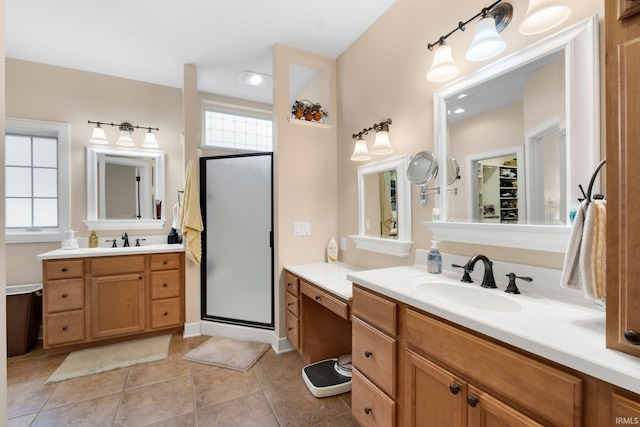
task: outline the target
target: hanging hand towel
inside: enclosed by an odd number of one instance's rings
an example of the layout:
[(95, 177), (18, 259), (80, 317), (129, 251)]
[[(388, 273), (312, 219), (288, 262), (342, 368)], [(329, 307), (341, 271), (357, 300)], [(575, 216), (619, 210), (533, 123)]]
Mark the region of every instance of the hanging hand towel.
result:
[(588, 204), (584, 200), (578, 207), (571, 232), (569, 241), (565, 257), (561, 279), (561, 285), (567, 288), (577, 290), (583, 289), (580, 283), (579, 264), (579, 260), (581, 249), (582, 238), (584, 230), (584, 220)]
[(196, 170), (191, 159), (186, 166), (184, 196), (180, 216), (179, 224), (186, 242), (185, 249), (188, 259), (198, 265), (201, 263), (201, 233), (204, 229), (202, 221), (199, 198), (199, 193)]
[(580, 264), (580, 281), (586, 297), (593, 299), (606, 299), (606, 200), (592, 200), (587, 209), (585, 218), (579, 264)]

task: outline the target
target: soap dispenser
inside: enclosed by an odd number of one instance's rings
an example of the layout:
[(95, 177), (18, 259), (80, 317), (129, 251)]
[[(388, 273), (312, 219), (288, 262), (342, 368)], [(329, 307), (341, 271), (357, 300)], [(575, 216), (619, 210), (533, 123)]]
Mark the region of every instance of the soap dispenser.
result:
[(337, 263), (338, 259), (338, 246), (336, 241), (334, 237), (332, 236), (329, 241), (327, 247), (327, 262), (330, 263)]
[(442, 257), (436, 244), (440, 241), (435, 240), (431, 240), (432, 245), (430, 251), (427, 258), (427, 268), (429, 273), (434, 274), (440, 274), (442, 271)]
[(98, 237), (95, 231), (92, 231), (89, 238), (89, 248), (97, 248), (99, 244)]

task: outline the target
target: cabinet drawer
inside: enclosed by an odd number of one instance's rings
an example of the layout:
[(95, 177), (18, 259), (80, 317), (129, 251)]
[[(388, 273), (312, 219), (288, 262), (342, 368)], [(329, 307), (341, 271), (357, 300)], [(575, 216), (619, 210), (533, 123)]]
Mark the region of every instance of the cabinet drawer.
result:
[(559, 426), (572, 426), (579, 425), (582, 412), (581, 380), (580, 379), (520, 354), (487, 341), (410, 309), (406, 310), (406, 339), (409, 346), (434, 357), (473, 380), (501, 393), (506, 397), (529, 409)]
[(84, 273), (84, 261), (81, 259), (75, 259), (73, 260), (57, 260), (53, 261), (49, 260), (44, 262), (44, 280), (61, 279), (83, 277)]
[(300, 280), (300, 287), (301, 293), (307, 296), (318, 303), (322, 305), (336, 314), (348, 320), (348, 304), (345, 303), (335, 298), (328, 293), (317, 288), (302, 280)]
[(151, 270), (164, 270), (179, 269), (181, 265), (181, 253), (167, 253), (165, 254), (155, 254), (150, 256), (150, 266)]
[(352, 371), (352, 413), (357, 422), (363, 426), (391, 427), (396, 425), (396, 406), (393, 400), (388, 397), (373, 384), (354, 367)]
[(181, 322), (181, 311), (180, 298), (171, 298), (151, 302), (151, 328), (159, 328), (171, 326), (178, 326)]
[(180, 297), (180, 270), (171, 270), (169, 271), (157, 271), (151, 273), (151, 299), (159, 299), (175, 297)]
[(82, 341), (85, 339), (85, 327), (84, 310), (78, 310), (76, 311), (64, 312), (45, 315), (45, 322), (44, 326), (45, 336), (45, 347)]
[(91, 271), (93, 276), (102, 276), (109, 275), (142, 272), (145, 270), (145, 260), (144, 256), (135, 256), (129, 255), (127, 256), (93, 258), (91, 261)]
[(353, 315), (358, 317), (370, 324), (393, 336), (397, 334), (397, 304), (378, 296), (368, 292), (354, 285), (353, 290)]
[(294, 314), (295, 316), (299, 316), (299, 302), (298, 298), (291, 294), (287, 292), (286, 295), (286, 304), (287, 310)]
[(299, 278), (294, 275), (288, 272), (286, 272), (285, 276), (287, 293), (288, 292), (296, 296), (296, 297), (299, 296)]
[(84, 279), (83, 278), (72, 279), (49, 281), (44, 284), (44, 306), (47, 313), (83, 309), (85, 304), (84, 283)]
[(396, 393), (396, 383), (395, 379), (396, 369), (396, 353), (397, 341), (382, 333), (355, 317), (352, 321), (353, 340), (352, 341), (353, 365), (362, 373), (367, 376), (370, 380), (391, 397), (395, 399)]
[(286, 322), (287, 330), (286, 335), (288, 339), (292, 342), (297, 349), (300, 349), (299, 342), (299, 321), (298, 317), (294, 316), (290, 311), (287, 311), (286, 316)]

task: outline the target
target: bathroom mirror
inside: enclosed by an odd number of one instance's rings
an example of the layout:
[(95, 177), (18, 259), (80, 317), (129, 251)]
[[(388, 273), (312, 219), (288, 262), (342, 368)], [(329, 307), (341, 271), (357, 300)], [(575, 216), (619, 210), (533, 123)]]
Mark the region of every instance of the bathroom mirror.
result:
[[(572, 205), (576, 205), (581, 194), (578, 185), (586, 185), (599, 159), (600, 144), (598, 22), (596, 15), (449, 84), (434, 92), (435, 152), (443, 170), (438, 185), (444, 186), (451, 177), (448, 155), (464, 160), (457, 194), (443, 191), (435, 200), (440, 209), (441, 221), (426, 223), (434, 234), (433, 239), (565, 252), (570, 230), (569, 213)], [(490, 176), (495, 169), (495, 202), (487, 202), (483, 187), (484, 171)], [(506, 215), (501, 214), (502, 205), (512, 213)], [(483, 218), (483, 210), (490, 218)]]
[(164, 173), (164, 153), (159, 151), (124, 149), (96, 146), (87, 146), (87, 218), (85, 222), (90, 230), (162, 229), (165, 220)]
[(456, 159), (451, 155), (447, 155), (447, 185), (453, 185), (460, 177), (460, 168), (458, 163)]
[(365, 165), (358, 167), (358, 205), (359, 227), (358, 234), (349, 236), (356, 244), (356, 248), (398, 256), (408, 256), (412, 245), (411, 236), (411, 206), (410, 183), (405, 172), (409, 164), (409, 155)]

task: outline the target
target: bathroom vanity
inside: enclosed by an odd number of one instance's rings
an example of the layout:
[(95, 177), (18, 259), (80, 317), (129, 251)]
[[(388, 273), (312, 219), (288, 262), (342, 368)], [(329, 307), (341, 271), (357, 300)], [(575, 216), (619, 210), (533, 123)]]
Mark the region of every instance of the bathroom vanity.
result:
[(344, 263), (316, 263), (285, 267), (286, 295), (286, 318), (287, 336), (307, 362), (311, 363), (351, 353), (352, 334), (351, 323), (351, 309), (352, 289), (351, 282), (346, 279), (347, 273), (359, 270)]
[(117, 248), (84, 248), (73, 250), (55, 250), (37, 256), (43, 264), (43, 337), (44, 349), (51, 354), (69, 351), (143, 337), (181, 332), (184, 326), (184, 249), (182, 245), (154, 245), (145, 247)]
[(421, 264), (348, 274), (353, 283), (353, 362), (352, 409), (355, 419), (363, 426), (429, 425), (472, 426), (508, 425), (513, 426), (600, 426), (620, 424), (623, 420), (638, 420), (640, 416), (640, 360), (604, 347), (604, 313), (586, 304), (573, 305), (571, 301), (539, 292), (545, 285), (536, 283), (536, 289), (524, 288), (521, 295), (504, 294), (504, 283), (499, 283), (499, 289), (483, 289), (477, 284), (462, 284), (456, 274), (429, 275)]

